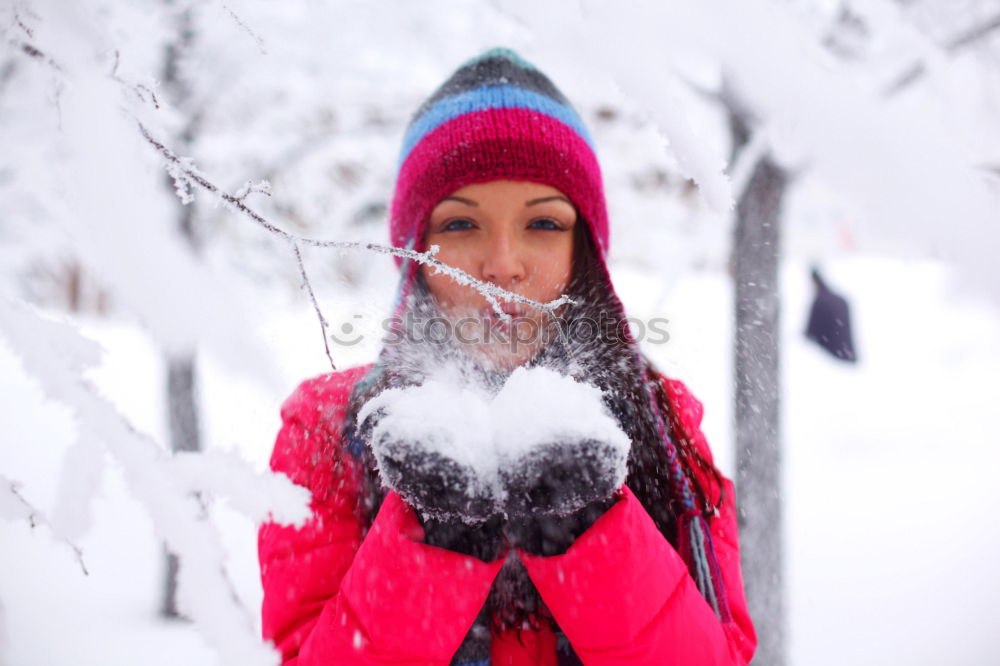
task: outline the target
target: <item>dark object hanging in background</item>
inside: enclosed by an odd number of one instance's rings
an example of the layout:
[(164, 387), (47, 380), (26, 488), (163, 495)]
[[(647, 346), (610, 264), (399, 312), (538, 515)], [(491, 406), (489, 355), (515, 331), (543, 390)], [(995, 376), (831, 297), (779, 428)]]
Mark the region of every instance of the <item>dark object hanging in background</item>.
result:
[(846, 299), (830, 290), (815, 266), (812, 270), (812, 279), (816, 288), (816, 293), (812, 306), (805, 336), (816, 343), (836, 358), (849, 362), (857, 362), (853, 341), (849, 305)]

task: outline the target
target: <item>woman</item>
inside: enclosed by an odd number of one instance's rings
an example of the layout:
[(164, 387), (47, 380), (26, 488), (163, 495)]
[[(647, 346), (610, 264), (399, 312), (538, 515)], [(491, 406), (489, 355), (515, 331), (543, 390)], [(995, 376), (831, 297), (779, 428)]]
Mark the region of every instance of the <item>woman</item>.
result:
[[(502, 303), (508, 318), (493, 313), (482, 293), (415, 262), (403, 262), (394, 329), (376, 363), (305, 381), (285, 403), (271, 466), (312, 491), (314, 516), (302, 529), (266, 524), (260, 530), (259, 549), (264, 589), (263, 630), (292, 664), (747, 664), (756, 644), (741, 581), (733, 486), (717, 472), (699, 426), (702, 405), (679, 382), (662, 377), (638, 351), (605, 267), (609, 233), (600, 172), (586, 129), (561, 93), (542, 73), (508, 50), (494, 50), (464, 65), (418, 110), (406, 133), (390, 221), (393, 245), (419, 250), (438, 245), (437, 259), (524, 298)], [(445, 335), (431, 335), (432, 324), (443, 322)], [(441, 367), (462, 370), (442, 381)], [(477, 446), (491, 455), (469, 454)]]

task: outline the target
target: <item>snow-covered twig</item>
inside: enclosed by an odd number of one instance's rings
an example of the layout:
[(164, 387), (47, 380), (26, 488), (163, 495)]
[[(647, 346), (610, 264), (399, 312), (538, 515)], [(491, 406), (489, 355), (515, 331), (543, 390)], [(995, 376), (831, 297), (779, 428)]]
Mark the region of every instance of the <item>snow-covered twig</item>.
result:
[(62, 72), (63, 68), (48, 55), (32, 44), (18, 40), (11, 40), (11, 44), (30, 57), (44, 62), (57, 71)]
[(983, 22), (972, 26), (964, 31), (954, 36), (946, 43), (945, 48), (950, 52), (954, 52), (972, 45), (982, 40), (1000, 28), (1000, 13)]
[[(6, 492), (0, 493), (0, 517), (10, 520), (17, 519), (26, 519), (33, 530), (38, 525), (41, 512), (37, 509), (20, 494), (19, 489), (21, 484), (0, 475), (0, 488), (4, 488)], [(13, 497), (16, 502), (12, 502), (8, 494)]]
[(257, 46), (261, 53), (266, 55), (267, 51), (264, 44), (264, 40), (243, 21), (224, 1), (221, 5), (224, 10), (228, 13), (237, 24), (241, 28), (256, 42)]
[[(989, 19), (974, 25), (949, 39), (942, 46), (944, 51), (952, 54), (976, 44), (992, 34), (995, 30), (1000, 30), (1000, 13)], [(927, 64), (921, 60), (911, 64), (895, 76), (889, 84), (885, 86), (882, 92), (884, 97), (890, 97), (905, 89), (927, 74)]]
[[(31, 58), (43, 62), (56, 72), (61, 75), (65, 73), (65, 69), (57, 62), (39, 48), (30, 43), (15, 39), (12, 39), (8, 42), (14, 47)], [(57, 115), (59, 128), (62, 129), (62, 111), (61, 104), (62, 84), (62, 80), (55, 80), (53, 100)], [(17, 24), (31, 37), (34, 33), (26, 26), (22, 23), (18, 17)]]
[(26, 519), (33, 530), (40, 525), (48, 526), (58, 540), (66, 544), (72, 551), (84, 575), (89, 576), (89, 572), (84, 561), (82, 549), (70, 540), (58, 534), (44, 514), (27, 500), (20, 492), (20, 484), (1, 475), (0, 476), (0, 518), (11, 520)]
[(239, 211), (273, 234), (292, 244), (298, 244), (327, 249), (361, 249), (412, 260), (444, 273), (460, 284), (473, 287), (483, 295), (493, 306), (498, 315), (504, 315), (499, 302), (518, 302), (541, 310), (552, 311), (564, 304), (573, 302), (568, 296), (562, 296), (546, 303), (541, 303), (480, 280), (459, 269), (444, 263), (434, 257), (439, 248), (435, 245), (423, 252), (369, 242), (318, 240), (292, 234), (278, 227), (247, 206), (241, 198), (223, 191), (190, 165), (185, 159), (177, 156), (161, 142), (155, 139), (140, 122), (139, 127), (144, 136), (166, 159), (168, 163), (175, 166), (185, 179), (222, 199), (225, 203)]
[(550, 313), (565, 303), (573, 303), (572, 299), (564, 295), (546, 303), (538, 302), (476, 278), (435, 258), (439, 247), (435, 245), (423, 252), (369, 242), (317, 240), (296, 235), (282, 229), (265, 218), (247, 205), (245, 187), (235, 194), (226, 192), (210, 181), (194, 167), (190, 159), (179, 157), (151, 134), (140, 121), (139, 127), (144, 137), (166, 159), (168, 172), (173, 176), (178, 186), (178, 192), (184, 201), (190, 194), (186, 186), (193, 184), (220, 198), (226, 205), (248, 217), (263, 228), (291, 245), (304, 278), (304, 284), (308, 289), (319, 316), (326, 344), (326, 323), (321, 313), (302, 264), (299, 249), (301, 245), (330, 249), (358, 249), (410, 259), (449, 276), (456, 283), (476, 289), (490, 304), (498, 316), (505, 321), (511, 317), (503, 311), (500, 303), (513, 301)]
[[(168, 465), (180, 490), (208, 497), (223, 497), (234, 510), (253, 519), (260, 520), (268, 516), (273, 510), (274, 498), (286, 493), (289, 486), (286, 477), (268, 472), (259, 473), (236, 453), (217, 449), (195, 452), (175, 452)], [(296, 486), (291, 486), (305, 503), (308, 498), (308, 491), (304, 492)], [(290, 522), (290, 516), (286, 515), (283, 520)]]
[(302, 286), (307, 289), (311, 301), (319, 320), (323, 337), (325, 352), (333, 370), (337, 369), (329, 347), (327, 332), (327, 322), (319, 306), (307, 274), (302, 257), (300, 248), (298, 244), (294, 242), (293, 247), (297, 263), (303, 283)]
[(34, 39), (34, 34), (33, 30), (26, 25), (23, 21), (21, 17), (19, 12), (15, 11), (14, 14), (14, 19), (17, 26), (23, 30), (29, 39)]
[(266, 196), (271, 196), (271, 187), (269, 181), (265, 179), (257, 182), (248, 181), (240, 188), (236, 191), (235, 196), (242, 201), (245, 201), (249, 195), (255, 193), (262, 194)]
[(114, 62), (110, 75), (112, 79), (130, 88), (135, 93), (137, 98), (142, 102), (146, 101), (145, 95), (149, 95), (153, 104), (155, 109), (159, 109), (160, 105), (155, 93), (147, 86), (143, 84), (131, 84), (124, 80), (117, 75), (120, 59), (120, 52), (115, 49), (114, 58)]

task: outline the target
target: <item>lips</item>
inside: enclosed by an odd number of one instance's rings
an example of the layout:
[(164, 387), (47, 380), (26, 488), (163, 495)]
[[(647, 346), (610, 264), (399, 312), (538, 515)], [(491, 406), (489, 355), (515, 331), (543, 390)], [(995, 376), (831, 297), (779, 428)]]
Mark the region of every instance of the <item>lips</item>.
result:
[[(503, 304), (501, 307), (501, 311), (514, 318), (522, 317), (525, 313), (524, 309), (514, 304)], [(491, 306), (486, 306), (480, 310), (481, 315), (488, 317), (499, 318), (499, 316)]]

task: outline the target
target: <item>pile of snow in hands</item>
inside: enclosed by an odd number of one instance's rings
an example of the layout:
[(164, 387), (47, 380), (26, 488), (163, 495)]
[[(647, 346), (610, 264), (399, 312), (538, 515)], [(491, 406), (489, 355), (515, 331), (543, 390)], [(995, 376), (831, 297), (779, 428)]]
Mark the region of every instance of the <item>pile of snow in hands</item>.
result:
[[(372, 441), (378, 442), (382, 433), (419, 444), (424, 450), (437, 453), (472, 471), (470, 493), (492, 495), (499, 503), (505, 498), (499, 470), (548, 446), (576, 442), (600, 442), (608, 473), (615, 479), (614, 487), (619, 487), (625, 480), (630, 440), (603, 404), (601, 390), (545, 367), (518, 367), (496, 394), (451, 368), (440, 370), (417, 386), (389, 389), (369, 400), (358, 413), (359, 424), (377, 412), (382, 413), (373, 431)], [(384, 462), (377, 446), (374, 452), (380, 470)]]

